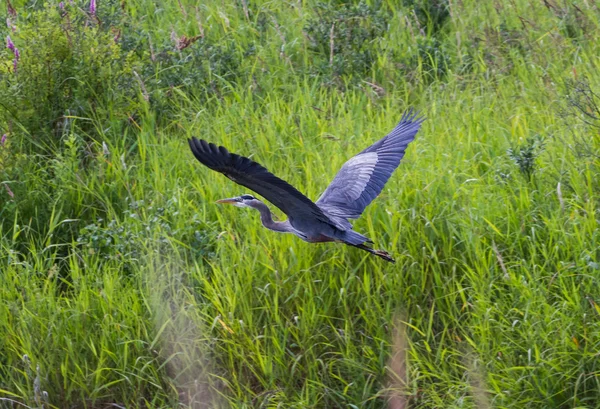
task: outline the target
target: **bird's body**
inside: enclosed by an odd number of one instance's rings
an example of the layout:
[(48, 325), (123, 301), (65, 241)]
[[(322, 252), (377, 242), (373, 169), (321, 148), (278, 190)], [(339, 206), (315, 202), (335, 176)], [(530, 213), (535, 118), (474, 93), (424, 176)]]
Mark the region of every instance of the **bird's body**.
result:
[(331, 183), (315, 203), (286, 182), (271, 173), (261, 165), (245, 157), (229, 153), (227, 149), (195, 138), (189, 139), (190, 147), (195, 157), (206, 166), (225, 175), (231, 180), (260, 194), (286, 214), (289, 220), (281, 222), (274, 221), (270, 210), (267, 205), (250, 195), (244, 195), (235, 198), (219, 200), (218, 203), (230, 203), (240, 207), (250, 207), (259, 211), (262, 224), (267, 228), (276, 232), (293, 233), (305, 241), (315, 243), (337, 241), (362, 249), (389, 261), (395, 261), (387, 252), (373, 249), (365, 244), (373, 242), (354, 230), (348, 219), (356, 219), (361, 215), (368, 204), (380, 194), (385, 184), (400, 162), (408, 145), (414, 138), (423, 120), (410, 111), (404, 114), (399, 124), (389, 134), (346, 162)]

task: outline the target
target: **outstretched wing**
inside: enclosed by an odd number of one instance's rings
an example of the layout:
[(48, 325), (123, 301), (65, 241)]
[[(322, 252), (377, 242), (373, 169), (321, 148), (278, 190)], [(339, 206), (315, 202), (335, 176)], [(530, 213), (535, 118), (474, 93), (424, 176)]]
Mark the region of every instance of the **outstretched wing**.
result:
[(331, 183), (315, 203), (334, 219), (358, 218), (364, 210), (381, 192), (394, 170), (398, 167), (408, 145), (414, 138), (424, 118), (417, 118), (417, 113), (413, 113), (412, 109), (404, 113), (400, 122), (389, 134), (345, 163)]
[(246, 157), (231, 153), (224, 147), (218, 147), (214, 144), (194, 137), (188, 140), (192, 153), (201, 163), (214, 170), (223, 174), (233, 181), (254, 191), (262, 196), (286, 214), (290, 220), (297, 219), (317, 219), (322, 222), (335, 226), (334, 222), (329, 219), (318, 206), (291, 185), (269, 172), (266, 168)]

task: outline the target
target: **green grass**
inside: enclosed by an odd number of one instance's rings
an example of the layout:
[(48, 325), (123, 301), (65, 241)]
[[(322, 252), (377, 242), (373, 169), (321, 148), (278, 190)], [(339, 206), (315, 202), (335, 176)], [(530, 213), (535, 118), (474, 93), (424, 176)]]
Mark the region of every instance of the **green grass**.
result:
[[(406, 7), (382, 1), (390, 29), (372, 46), (378, 53), (368, 77), (331, 77), (310, 70), (317, 59), (301, 31), (317, 14), (314, 2), (180, 2), (160, 6), (150, 0), (127, 1), (127, 13), (145, 36), (169, 42), (171, 28), (190, 37), (199, 33), (195, 10), (197, 4), (207, 38), (232, 46), (239, 57), (254, 42), (257, 53), (242, 58), (235, 80), (214, 77), (216, 93), (206, 83), (154, 94), (148, 103), (141, 89), (129, 112), (104, 101), (97, 115), (75, 120), (60, 138), (61, 149), (50, 157), (24, 151), (15, 128), (0, 153), (0, 174), (15, 196), (0, 188), (0, 407), (42, 407), (89, 407), (360, 408), (392, 407), (447, 408), (600, 408), (600, 172), (598, 132), (578, 119), (560, 115), (566, 102), (564, 80), (587, 78), (593, 89), (600, 90), (598, 12), (592, 2), (577, 2), (577, 8), (518, 0), (510, 2), (451, 1), (450, 17), (440, 33), (429, 33)], [(315, 200), (346, 160), (387, 133), (410, 105), (428, 116), (397, 172), (354, 227), (397, 258), (393, 265), (356, 249), (336, 244), (310, 245), (293, 236), (266, 231), (253, 211), (214, 205), (217, 199), (249, 192), (193, 160), (185, 138), (198, 136), (255, 159)], [(545, 138), (530, 181), (507, 154), (536, 134)], [(418, 44), (437, 35), (450, 64), (443, 75), (431, 76), (427, 71), (440, 60), (418, 52)], [(123, 128), (120, 118), (134, 112), (133, 122)], [(255, 25), (262, 13), (267, 18), (264, 32)], [(576, 142), (587, 140), (587, 155), (582, 155)], [(28, 11), (24, 2), (12, 1), (23, 15)], [(366, 81), (384, 88), (378, 94)], [(109, 4), (98, 0), (100, 12)]]

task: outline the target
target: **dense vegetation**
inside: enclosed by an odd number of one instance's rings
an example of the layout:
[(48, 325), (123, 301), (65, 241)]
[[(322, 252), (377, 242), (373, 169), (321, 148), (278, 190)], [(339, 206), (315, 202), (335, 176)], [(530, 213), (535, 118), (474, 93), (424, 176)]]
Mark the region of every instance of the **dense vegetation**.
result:
[[(599, 7), (594, 1), (530, 0), (497, 1), (403, 0), (342, 1), (186, 0), (163, 2), (150, 0), (42, 1), (12, 0), (2, 12), (4, 47), (0, 54), (0, 204), (0, 407), (127, 407), (442, 408), (600, 408), (600, 76)], [(256, 213), (214, 205), (214, 200), (249, 192), (194, 161), (185, 138), (199, 136), (254, 158), (316, 199), (345, 160), (390, 131), (408, 106), (415, 106), (428, 118), (384, 192), (354, 225), (398, 258), (395, 266), (344, 245), (309, 245), (292, 236), (264, 231)]]

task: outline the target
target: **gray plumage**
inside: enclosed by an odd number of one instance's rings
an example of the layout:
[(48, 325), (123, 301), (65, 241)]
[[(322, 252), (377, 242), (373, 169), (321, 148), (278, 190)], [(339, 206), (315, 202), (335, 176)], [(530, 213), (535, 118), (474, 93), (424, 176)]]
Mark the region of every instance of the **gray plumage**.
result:
[(225, 175), (233, 181), (254, 191), (264, 197), (289, 217), (285, 222), (274, 222), (270, 211), (265, 204), (249, 195), (218, 201), (222, 203), (231, 203), (241, 207), (252, 207), (260, 212), (263, 225), (273, 231), (294, 233), (305, 241), (314, 242), (340, 241), (367, 251), (389, 261), (394, 261), (387, 252), (370, 248), (364, 243), (372, 243), (367, 237), (353, 230), (349, 220), (359, 218), (364, 210), (380, 193), (393, 172), (399, 165), (408, 145), (414, 138), (423, 120), (410, 110), (403, 115), (399, 124), (387, 135), (346, 162), (317, 201), (313, 202), (291, 185), (271, 173), (261, 165), (245, 157), (231, 153), (225, 148), (194, 138), (189, 139), (189, 145), (195, 157), (206, 166)]

